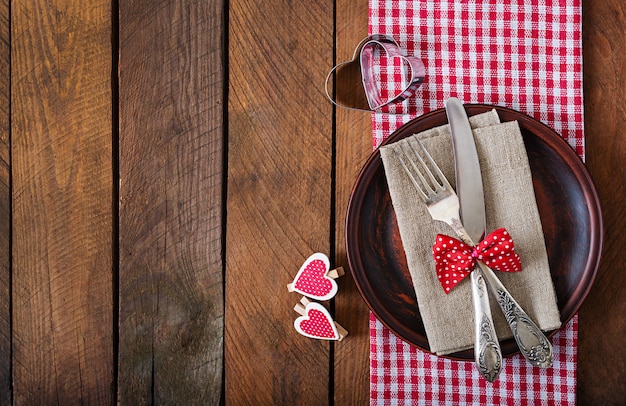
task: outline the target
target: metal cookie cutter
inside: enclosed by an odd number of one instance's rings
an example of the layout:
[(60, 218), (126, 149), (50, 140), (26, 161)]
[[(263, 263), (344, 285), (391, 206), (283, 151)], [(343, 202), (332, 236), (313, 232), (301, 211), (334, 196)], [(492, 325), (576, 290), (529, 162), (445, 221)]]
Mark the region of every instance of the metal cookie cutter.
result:
[[(425, 67), (421, 60), (414, 56), (407, 56), (406, 51), (399, 47), (392, 37), (380, 34), (376, 34), (367, 37), (360, 42), (356, 48), (352, 60), (341, 63), (332, 68), (326, 78), (325, 87), (327, 97), (333, 104), (344, 108), (369, 111), (377, 111), (386, 106), (401, 102), (412, 96), (423, 81), (425, 76)], [(376, 50), (386, 53), (388, 58), (400, 58), (402, 63), (408, 67), (408, 79), (403, 89), (386, 98), (381, 95), (381, 83), (376, 77), (376, 67), (375, 54)], [(335, 89), (335, 97), (331, 97), (332, 91), (329, 87), (331, 77), (334, 77)]]

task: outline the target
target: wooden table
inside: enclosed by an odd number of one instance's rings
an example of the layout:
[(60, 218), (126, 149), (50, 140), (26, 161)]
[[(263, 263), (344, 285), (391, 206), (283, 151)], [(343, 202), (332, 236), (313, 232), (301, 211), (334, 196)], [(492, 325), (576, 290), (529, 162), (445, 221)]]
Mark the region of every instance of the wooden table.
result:
[[(367, 34), (367, 1), (299, 1), (69, 0), (1, 0), (0, 15), (0, 404), (183, 404), (278, 405), (367, 404), (369, 395), (368, 312), (348, 272), (332, 305), (336, 318), (350, 333), (340, 344), (302, 338), (292, 327), (298, 296), (285, 290), (304, 258), (316, 250), (329, 254), (334, 265), (346, 267), (343, 227), (348, 197), (358, 171), (372, 148), (370, 114), (334, 109), (322, 92), (326, 73), (336, 62), (349, 59), (357, 42)], [(626, 262), (622, 254), (625, 234), (626, 158), (626, 8), (621, 0), (585, 0), (583, 7), (584, 82), (587, 165), (596, 182), (603, 205), (606, 230), (604, 256), (594, 287), (580, 311), (578, 398), (580, 404), (621, 404), (626, 397), (626, 298), (621, 294), (626, 278)]]

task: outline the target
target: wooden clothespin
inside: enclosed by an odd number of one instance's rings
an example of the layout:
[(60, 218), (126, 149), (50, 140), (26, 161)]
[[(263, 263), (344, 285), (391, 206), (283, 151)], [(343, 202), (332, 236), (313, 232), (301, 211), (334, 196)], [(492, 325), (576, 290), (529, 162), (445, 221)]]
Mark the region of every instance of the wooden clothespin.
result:
[(295, 305), (294, 310), (301, 315), (294, 322), (295, 329), (301, 334), (308, 337), (316, 339), (335, 340), (341, 341), (348, 333), (343, 327), (333, 320), (327, 309), (319, 303), (309, 301), (306, 297), (302, 297), (299, 303)]
[(328, 300), (335, 296), (338, 288), (337, 283), (333, 280), (345, 274), (343, 268), (330, 269), (330, 262), (327, 256), (322, 253), (313, 253), (304, 263), (300, 268), (293, 282), (287, 285), (288, 292), (297, 292), (311, 298), (319, 300)]

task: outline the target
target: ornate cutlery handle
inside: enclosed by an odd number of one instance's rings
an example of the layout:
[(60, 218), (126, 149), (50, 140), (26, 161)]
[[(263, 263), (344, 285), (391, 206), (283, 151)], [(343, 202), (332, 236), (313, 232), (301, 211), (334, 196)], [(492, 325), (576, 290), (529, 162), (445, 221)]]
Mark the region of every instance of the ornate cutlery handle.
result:
[[(494, 382), (501, 371), (502, 365), (502, 358), (501, 349), (492, 318), (491, 310), (486, 282), (481, 268), (477, 266), (474, 271), (470, 274), (474, 312), (475, 339), (474, 350), (475, 361), (478, 369), (482, 376), (489, 382)], [(453, 228), (461, 240), (467, 244), (474, 246), (474, 243), (461, 223), (458, 219), (453, 218), (448, 224)]]
[(521, 352), (528, 361), (533, 365), (542, 368), (546, 368), (550, 367), (552, 363), (553, 353), (551, 343), (539, 328), (509, 293), (491, 269), (485, 265), (479, 262), (478, 265), (503, 312), (515, 339)]
[(500, 347), (492, 319), (487, 288), (482, 272), (478, 268), (470, 274), (474, 309), (475, 325), (475, 342), (474, 351), (476, 364), (482, 376), (489, 382), (494, 382), (497, 378), (501, 370), (502, 364), (502, 356)]

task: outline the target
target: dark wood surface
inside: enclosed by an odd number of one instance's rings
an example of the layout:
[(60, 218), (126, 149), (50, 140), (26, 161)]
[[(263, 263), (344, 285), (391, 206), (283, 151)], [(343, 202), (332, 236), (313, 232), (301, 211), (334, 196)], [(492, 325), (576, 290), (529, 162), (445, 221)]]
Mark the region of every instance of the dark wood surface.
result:
[(112, 402), (113, 398), (110, 387), (113, 380), (114, 308), (112, 286), (113, 253), (112, 164), (111, 7), (106, 2), (88, 1), (83, 4), (70, 1), (53, 3), (41, 0), (12, 2), (10, 12), (11, 88), (10, 142), (11, 212), (11, 278), (12, 396), (15, 404), (62, 404), (81, 399), (86, 403)]
[(325, 69), (319, 69), (333, 61), (333, 1), (299, 2), (279, 1), (255, 3), (244, 0), (231, 0), (229, 15), (228, 154), (226, 217), (225, 391), (227, 404), (324, 404), (328, 402), (328, 388), (330, 377), (331, 344), (323, 341), (297, 339), (293, 326), (294, 306), (300, 298), (295, 294), (288, 294), (286, 285), (291, 282), (302, 261), (314, 251), (328, 252), (331, 248), (331, 228), (333, 112), (320, 87), (324, 80)]
[(583, 1), (583, 46), (586, 150), (587, 156), (587, 166), (593, 177), (603, 206), (605, 237), (603, 256), (594, 286), (579, 313), (578, 384), (577, 394), (580, 404), (626, 404), (626, 394), (626, 342), (623, 338), (626, 333), (626, 297), (623, 293), (626, 280), (626, 260), (623, 254), (624, 246), (620, 241), (626, 233), (626, 206), (623, 199), (626, 194), (626, 132), (626, 102), (623, 96), (626, 92), (626, 29), (626, 4), (621, 1), (588, 1)]
[(11, 124), (11, 83), (10, 76), (11, 68), (10, 57), (11, 53), (10, 44), (10, 15), (9, 0), (0, 1), (0, 404), (9, 404), (11, 400), (11, 387), (12, 383), (11, 372), (11, 348), (12, 344), (11, 317), (11, 197), (11, 146), (10, 142)]
[(224, 7), (218, 1), (120, 1), (119, 17), (119, 292), (119, 399), (122, 404), (170, 403), (175, 399), (214, 404), (219, 403), (222, 374), (223, 330), (223, 285), (221, 237), (223, 145), (222, 134), (223, 84), (221, 37), (224, 32), (220, 17)]
[[(372, 150), (370, 114), (335, 108), (326, 100), (323, 85), (327, 71), (337, 63), (351, 58), (356, 43), (367, 34), (368, 1), (295, 2), (284, 0), (248, 1), (0, 0), (0, 404), (179, 404), (364, 405), (369, 399), (369, 312), (357, 291), (346, 262), (344, 223), (348, 199), (358, 172)], [(605, 248), (595, 284), (579, 313), (578, 404), (623, 404), (626, 397), (626, 299), (622, 293), (626, 278), (626, 263), (622, 255), (626, 221), (623, 199), (626, 194), (626, 101), (626, 10), (621, 0), (583, 0), (585, 128), (588, 167), (596, 183), (604, 211)], [(292, 328), (298, 295), (286, 289), (304, 259), (317, 250), (329, 254), (333, 266), (343, 266), (348, 274), (339, 280), (339, 293), (329, 306), (349, 336), (335, 344), (303, 338)]]
[[(359, 295), (347, 264), (345, 244), (345, 221), (350, 194), (359, 171), (373, 150), (371, 114), (362, 112), (343, 109), (335, 109), (334, 135), (335, 139), (335, 187), (333, 223), (335, 227), (333, 251), (336, 265), (345, 267), (348, 277), (339, 278), (339, 293), (335, 299), (335, 318), (349, 333), (349, 337), (335, 345), (333, 368), (334, 377), (333, 386), (328, 388), (336, 405), (365, 405), (369, 403), (369, 310)], [(368, 9), (366, 1), (337, 1), (336, 18), (335, 60), (332, 65), (349, 60), (353, 57), (354, 49), (360, 40), (368, 35)]]

